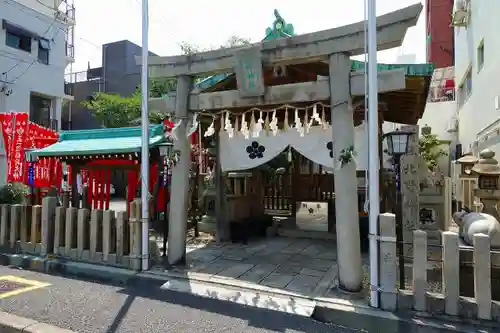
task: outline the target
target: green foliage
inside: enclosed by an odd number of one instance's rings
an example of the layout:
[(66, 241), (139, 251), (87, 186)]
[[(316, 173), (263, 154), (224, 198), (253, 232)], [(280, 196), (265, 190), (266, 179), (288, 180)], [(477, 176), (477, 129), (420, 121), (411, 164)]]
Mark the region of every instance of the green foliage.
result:
[(26, 197), (28, 194), (28, 187), (21, 183), (10, 183), (0, 188), (0, 204), (21, 204), (25, 203)]
[[(164, 96), (166, 94), (170, 92), (175, 91), (176, 87), (176, 81), (173, 79), (166, 79), (164, 80), (151, 80), (149, 84), (149, 97), (152, 98), (160, 98)], [(140, 90), (138, 89), (139, 94), (140, 94)]]
[(440, 157), (448, 155), (447, 152), (440, 147), (441, 143), (437, 135), (430, 133), (423, 133), (419, 139), (419, 148), (420, 154), (423, 158), (426, 163), (429, 170), (433, 170), (438, 164), (438, 161)]
[(130, 125), (132, 121), (140, 117), (140, 100), (139, 96), (135, 94), (130, 97), (123, 97), (116, 94), (96, 93), (93, 99), (83, 102), (83, 105), (92, 112), (97, 121), (105, 128), (114, 128), (131, 126)]
[[(105, 128), (117, 128), (140, 124), (141, 110), (141, 99), (140, 88), (130, 97), (125, 97), (115, 94), (97, 93), (91, 100), (83, 102), (83, 105), (92, 112), (97, 121)], [(175, 88), (172, 80), (154, 80), (150, 82), (150, 97), (155, 98), (161, 97)], [(150, 110), (149, 115), (150, 122), (154, 124), (160, 123), (165, 119), (165, 115), (154, 110)]]

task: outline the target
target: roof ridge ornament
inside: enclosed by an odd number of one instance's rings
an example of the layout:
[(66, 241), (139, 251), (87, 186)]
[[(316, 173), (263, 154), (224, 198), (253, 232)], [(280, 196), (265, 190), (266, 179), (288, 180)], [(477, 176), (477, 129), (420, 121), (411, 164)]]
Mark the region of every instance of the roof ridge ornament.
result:
[(273, 23), (272, 27), (268, 27), (266, 30), (266, 36), (265, 40), (271, 40), (279, 38), (284, 38), (288, 37), (295, 36), (294, 28), (292, 24), (288, 24), (280, 14), (278, 10), (274, 8), (274, 13), (275, 19)]

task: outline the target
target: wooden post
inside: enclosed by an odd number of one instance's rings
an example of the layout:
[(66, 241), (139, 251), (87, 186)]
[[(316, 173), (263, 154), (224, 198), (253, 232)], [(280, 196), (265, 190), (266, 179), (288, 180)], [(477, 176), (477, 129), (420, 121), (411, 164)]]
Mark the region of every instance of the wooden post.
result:
[(71, 175), (70, 173), (71, 179), (71, 192), (72, 194), (71, 199), (71, 203), (72, 207), (79, 208), (80, 208), (80, 195), (78, 192), (77, 180), (77, 176), (81, 169), (79, 166), (75, 165), (71, 165)]

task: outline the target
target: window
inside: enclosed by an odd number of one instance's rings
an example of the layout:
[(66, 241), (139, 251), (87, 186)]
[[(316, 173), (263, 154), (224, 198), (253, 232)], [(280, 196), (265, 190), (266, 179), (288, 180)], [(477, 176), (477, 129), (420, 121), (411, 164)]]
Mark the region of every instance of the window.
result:
[(9, 31), (11, 30), (6, 30), (6, 45), (10, 47), (14, 48), (28, 52), (31, 52), (31, 46), (32, 40), (31, 36), (25, 35), (19, 32)]
[(469, 66), (469, 68), (466, 73), (465, 76), (464, 81), (459, 85), (458, 92), (458, 105), (459, 107), (463, 105), (468, 99), (471, 94), (472, 90), (472, 73), (471, 66)]
[(484, 41), (483, 39), (477, 49), (477, 58), (478, 72), (482, 69), (484, 62)]
[(52, 100), (48, 98), (45, 98), (39, 95), (31, 94), (30, 99), (30, 109), (29, 120), (39, 125), (47, 128), (51, 128), (51, 118)]
[(49, 58), (50, 44), (48, 40), (44, 39), (40, 39), (38, 42), (38, 61), (41, 63), (48, 65), (49, 63)]
[(465, 85), (465, 97), (467, 100), (472, 91), (472, 71), (470, 67), (466, 74)]

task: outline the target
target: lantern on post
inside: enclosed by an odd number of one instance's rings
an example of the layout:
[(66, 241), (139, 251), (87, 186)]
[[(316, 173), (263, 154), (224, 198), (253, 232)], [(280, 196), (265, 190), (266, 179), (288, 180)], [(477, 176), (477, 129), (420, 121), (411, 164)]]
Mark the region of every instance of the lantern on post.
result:
[[(160, 180), (162, 185), (165, 190), (165, 193), (168, 193), (168, 189), (169, 185), (168, 179), (169, 171), (170, 173), (169, 166), (170, 164), (168, 160), (170, 157), (172, 150), (173, 146), (171, 142), (158, 145), (159, 154), (163, 163), (160, 169), (164, 170), (159, 173)], [(169, 230), (168, 210), (169, 200), (169, 195), (165, 195), (163, 218), (163, 256), (166, 257), (167, 253), (167, 242)]]
[(460, 164), (461, 168), (461, 176), (472, 176), (472, 169), (474, 166), (479, 160), (478, 158), (469, 153), (463, 156), (457, 160), (456, 161), (457, 164)]
[[(403, 231), (402, 208), (401, 179), (401, 157), (408, 152), (408, 144), (410, 136), (415, 133), (411, 132), (397, 130), (383, 134), (382, 139), (386, 141), (388, 155), (392, 156), (394, 170), (396, 177), (396, 206), (395, 210), (396, 222), (396, 232), (398, 255), (399, 263), (399, 267), (404, 267), (404, 256)], [(405, 274), (404, 269), (399, 269), (400, 274), (399, 278), (400, 288), (404, 288)]]

